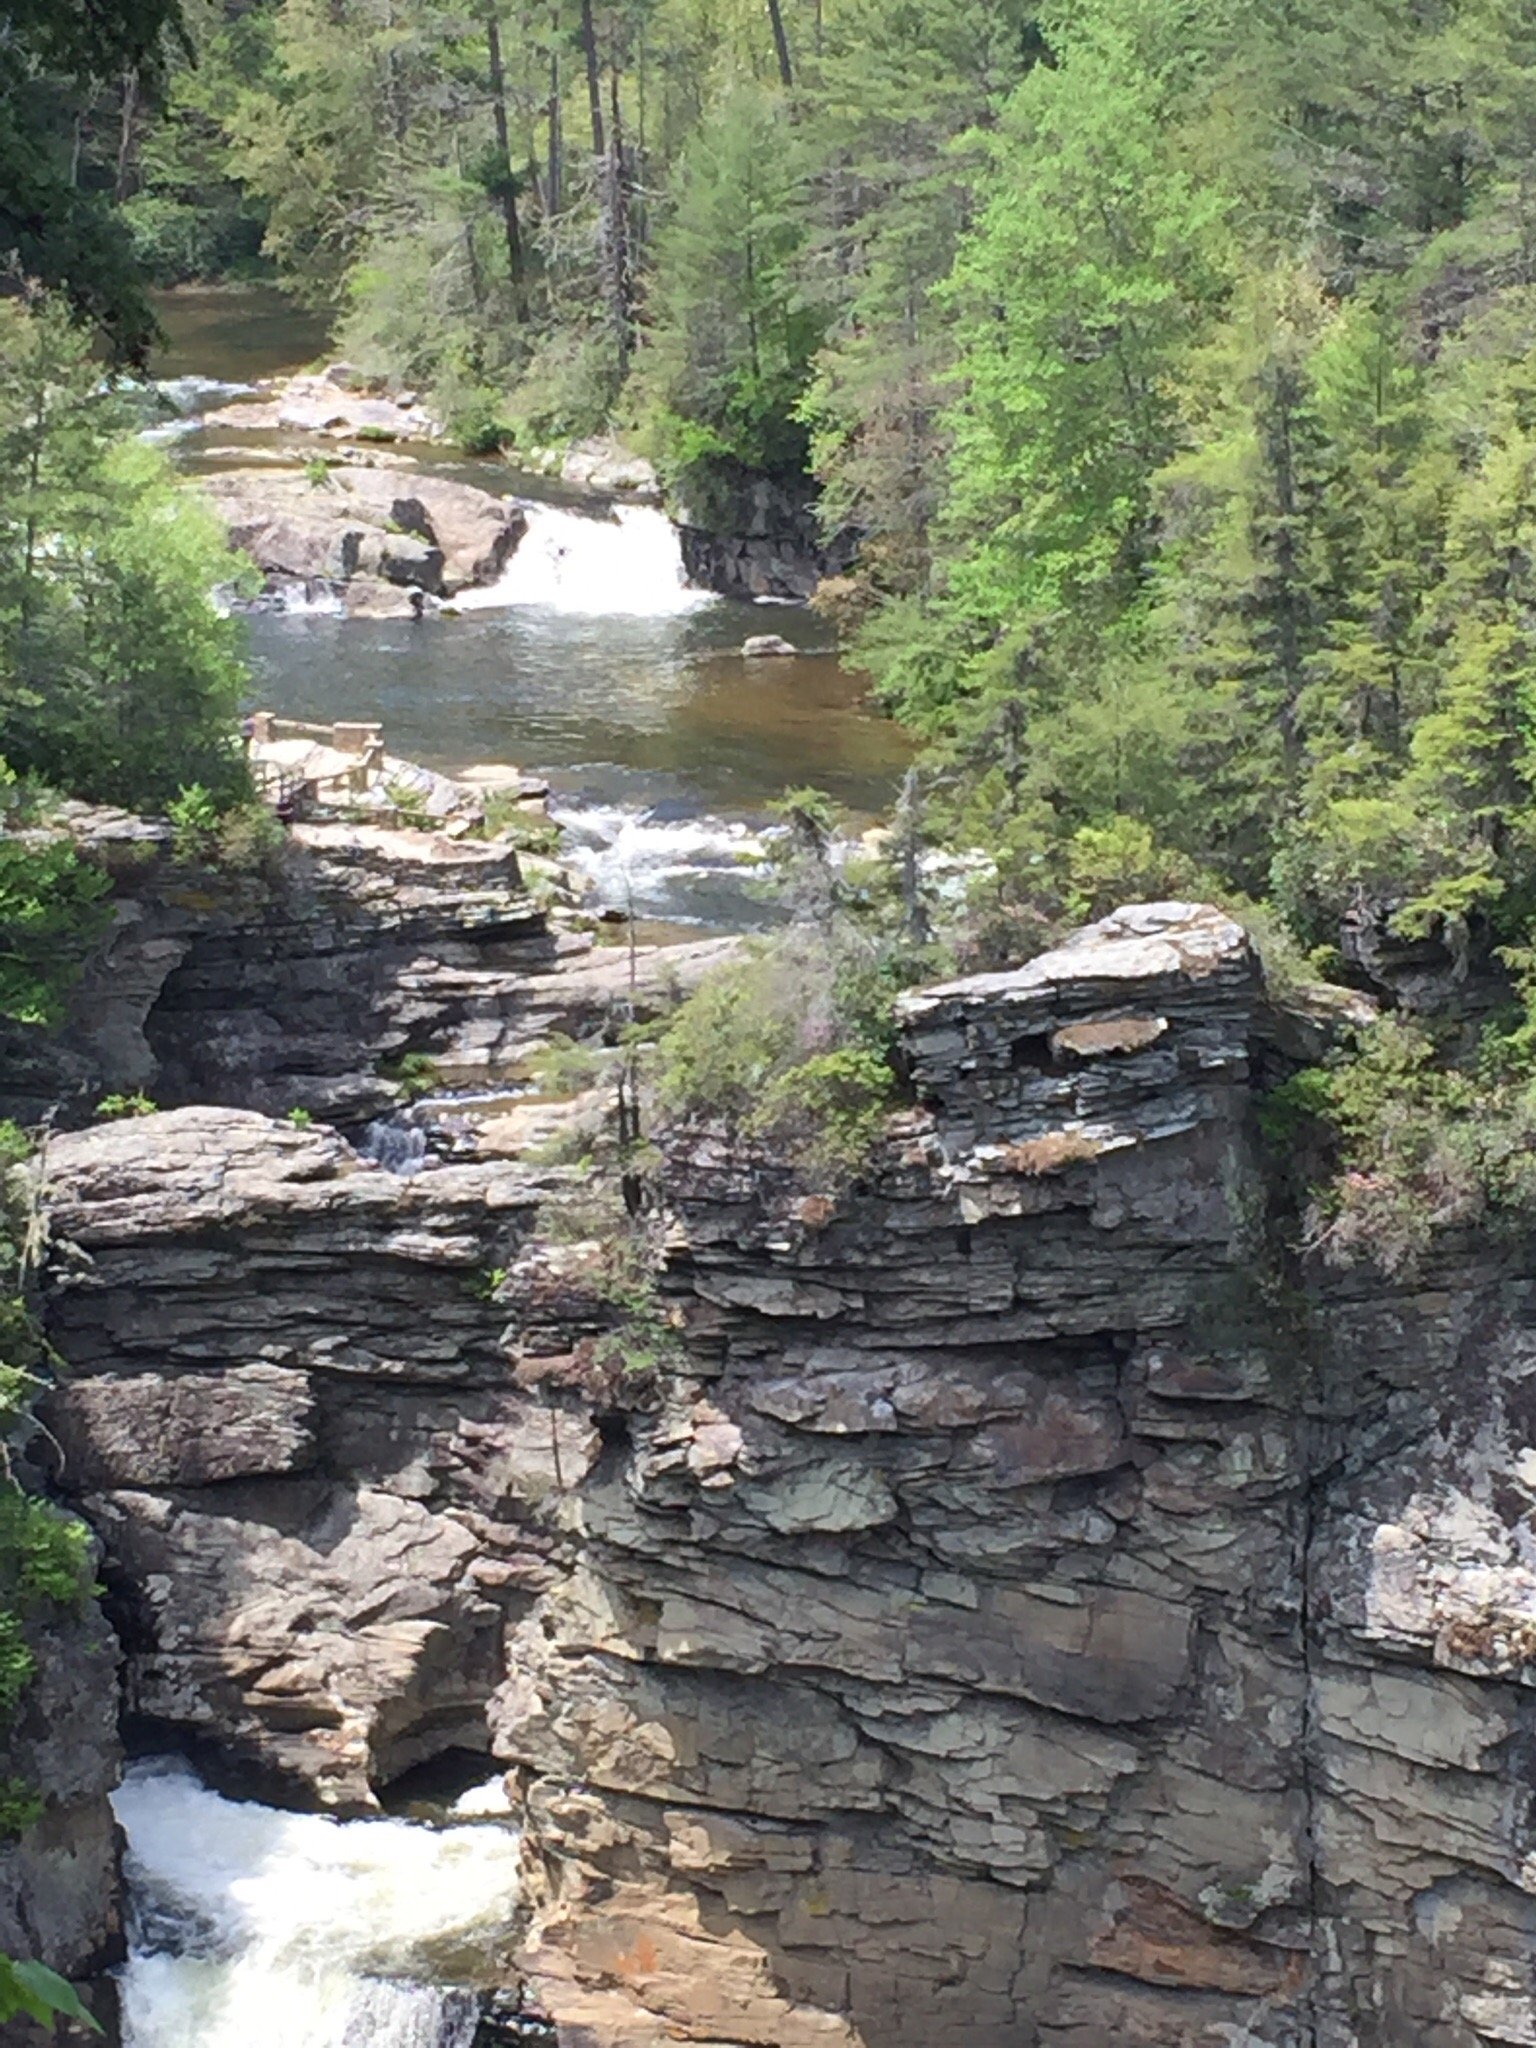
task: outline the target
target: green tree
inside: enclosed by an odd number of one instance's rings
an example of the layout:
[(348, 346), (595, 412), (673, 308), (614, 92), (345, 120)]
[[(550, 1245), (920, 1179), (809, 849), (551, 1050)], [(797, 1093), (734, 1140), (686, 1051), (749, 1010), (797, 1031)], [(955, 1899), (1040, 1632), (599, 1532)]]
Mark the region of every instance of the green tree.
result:
[(14, 769), (72, 793), (131, 805), (161, 807), (185, 784), (198, 779), (231, 798), (245, 787), (234, 726), (245, 679), (237, 623), (219, 614), (211, 593), (239, 571), (212, 516), (176, 485), (162, 457), (129, 436), (79, 334), (50, 303), (0, 302), (0, 750)]
[(102, 79), (127, 77), (154, 84), (168, 50), (183, 33), (180, 0), (9, 0), (0, 28), (6, 58), (0, 68), (0, 276), (8, 258), (18, 273), (64, 293), (80, 313), (101, 324), (120, 358), (142, 360), (155, 328), (132, 261), (130, 237), (113, 205), (111, 182), (81, 156), (79, 115)]
[(742, 85), (731, 91), (701, 124), (681, 160), (673, 216), (660, 234), (647, 295), (648, 344), (640, 372), (664, 458), (691, 490), (706, 485), (712, 463), (792, 476), (801, 473), (808, 443), (795, 412), (822, 329), (821, 311), (808, 296), (800, 261), (805, 227), (799, 204), (802, 156), (781, 98), (775, 91)]

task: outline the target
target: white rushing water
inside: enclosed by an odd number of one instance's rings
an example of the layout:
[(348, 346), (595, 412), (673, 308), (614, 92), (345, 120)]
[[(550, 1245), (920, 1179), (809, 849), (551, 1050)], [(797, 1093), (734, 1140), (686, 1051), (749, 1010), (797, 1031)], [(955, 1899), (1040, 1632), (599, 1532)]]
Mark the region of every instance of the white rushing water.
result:
[(765, 835), (742, 821), (706, 815), (667, 818), (643, 809), (623, 805), (556, 803), (550, 805), (550, 816), (562, 829), (561, 859), (588, 879), (599, 902), (609, 906), (658, 914), (675, 911), (676, 884), (714, 877), (739, 889), (749, 882), (763, 857)]
[(663, 617), (687, 612), (715, 601), (713, 594), (688, 587), (677, 532), (660, 509), (635, 505), (619, 506), (609, 516), (594, 516), (553, 505), (528, 503), (526, 532), (501, 577), (486, 588), (462, 592), (453, 602), (460, 611), (536, 605), (568, 614)]
[[(169, 1761), (132, 1765), (113, 1802), (128, 1844), (129, 1959), (122, 1976), (125, 2048), (469, 2048), (476, 2026), (477, 1998), (432, 1982), (441, 1973), (494, 1975), (492, 1960), (509, 1940), (518, 1894), (519, 1833), (502, 1819), (437, 1828), (395, 1819), (341, 1821), (227, 1800), (206, 1789), (186, 1766)], [(497, 1809), (489, 1793), (476, 1811)]]

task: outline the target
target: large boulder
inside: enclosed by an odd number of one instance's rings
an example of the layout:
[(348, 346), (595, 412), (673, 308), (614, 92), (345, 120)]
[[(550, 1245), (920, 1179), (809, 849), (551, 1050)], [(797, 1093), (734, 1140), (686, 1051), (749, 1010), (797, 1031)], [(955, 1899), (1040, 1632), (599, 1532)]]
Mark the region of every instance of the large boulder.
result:
[(209, 423), (245, 430), (280, 430), (318, 436), (360, 436), (370, 441), (425, 441), (435, 438), (439, 428), (429, 412), (409, 393), (394, 394), (363, 388), (364, 381), (345, 364), (334, 364), (324, 374), (299, 373), (206, 415)]
[(442, 596), (494, 580), (524, 534), (527, 516), (518, 505), (464, 483), (359, 465), (330, 468), (322, 482), (292, 471), (251, 469), (216, 474), (199, 481), (232, 539), (268, 577), (344, 583), (361, 576)]

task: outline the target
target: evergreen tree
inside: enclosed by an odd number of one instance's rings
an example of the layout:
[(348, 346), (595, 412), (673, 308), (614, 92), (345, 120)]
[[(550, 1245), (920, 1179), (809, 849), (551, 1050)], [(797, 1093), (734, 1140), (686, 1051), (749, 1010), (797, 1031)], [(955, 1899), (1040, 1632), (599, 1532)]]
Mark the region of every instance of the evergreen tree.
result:
[(54, 305), (0, 302), (0, 759), (69, 793), (156, 809), (193, 781), (231, 798), (244, 784), (235, 730), (244, 679), (236, 623), (218, 614), (211, 591), (237, 571), (213, 517), (177, 486), (160, 453), (132, 440), (104, 394), (83, 337)]

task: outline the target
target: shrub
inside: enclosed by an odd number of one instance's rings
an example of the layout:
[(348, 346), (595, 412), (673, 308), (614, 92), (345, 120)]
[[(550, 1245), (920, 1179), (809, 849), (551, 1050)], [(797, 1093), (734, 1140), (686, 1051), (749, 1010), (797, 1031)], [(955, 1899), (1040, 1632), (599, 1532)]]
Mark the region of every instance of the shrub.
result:
[(555, 1099), (573, 1097), (593, 1087), (601, 1075), (604, 1063), (600, 1051), (563, 1034), (556, 1033), (526, 1061), (526, 1071), (538, 1094)]
[(408, 1101), (436, 1092), (442, 1085), (440, 1070), (430, 1055), (422, 1052), (407, 1052), (395, 1060), (383, 1063), (379, 1069), (381, 1077), (391, 1082), (401, 1090), (403, 1098)]
[(214, 864), (223, 871), (236, 874), (273, 876), (288, 843), (282, 825), (266, 803), (258, 799), (234, 804), (221, 814), (218, 821), (213, 851)]
[(485, 797), (483, 809), (483, 830), (486, 838), (507, 839), (517, 851), (549, 856), (558, 852), (562, 830), (556, 821), (544, 814), (525, 809), (514, 793), (503, 791), (492, 791)]
[(103, 1120), (123, 1120), (148, 1116), (157, 1113), (157, 1104), (141, 1090), (130, 1093), (112, 1093), (102, 1098), (96, 1105), (95, 1114)]
[(36, 832), (8, 832), (0, 822), (0, 1016), (22, 1024), (55, 1025), (63, 1018), (64, 1000), (89, 949), (107, 922), (102, 900), (110, 891), (110, 879), (102, 870), (82, 860), (69, 839)]
[(173, 851), (178, 860), (190, 865), (207, 863), (213, 856), (220, 819), (219, 805), (212, 792), (202, 784), (195, 782), (181, 788), (167, 808), (166, 815), (173, 831)]
[(1503, 1029), (1486, 1032), (1475, 1071), (1452, 1063), (1425, 1023), (1388, 1015), (1364, 1029), (1355, 1050), (1322, 1067), (1304, 1070), (1272, 1093), (1264, 1109), (1267, 1135), (1289, 1146), (1308, 1125), (1332, 1144), (1334, 1173), (1314, 1194), (1310, 1242), (1336, 1261), (1370, 1258), (1391, 1274), (1412, 1273), (1441, 1229), (1488, 1220), (1509, 1222), (1536, 1212), (1536, 1103), (1522, 1066), (1510, 1067), (1510, 1047), (1519, 1035)]
[(856, 935), (837, 925), (825, 933), (797, 927), (707, 976), (670, 1019), (658, 1038), (658, 1099), (664, 1112), (679, 1118), (707, 1118), (771, 1149), (796, 1170), (835, 1180), (857, 1172), (872, 1148), (896, 1085), (888, 1057), (892, 991), (882, 983), (877, 954)]

